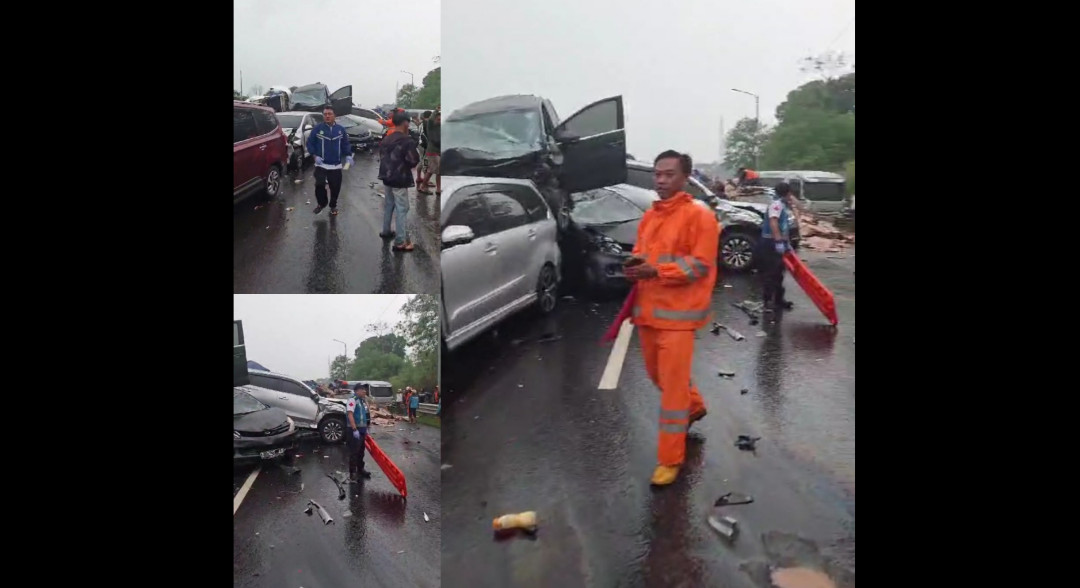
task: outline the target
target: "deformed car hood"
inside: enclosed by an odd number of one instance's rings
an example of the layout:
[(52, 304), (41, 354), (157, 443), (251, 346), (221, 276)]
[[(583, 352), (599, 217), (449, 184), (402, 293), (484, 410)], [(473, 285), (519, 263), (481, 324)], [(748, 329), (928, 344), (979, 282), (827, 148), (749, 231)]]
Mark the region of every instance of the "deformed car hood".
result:
[(614, 241), (624, 248), (628, 253), (636, 243), (638, 227), (641, 220), (636, 221), (613, 225), (588, 225), (582, 226), (585, 233), (591, 236), (597, 234), (602, 235)]
[(484, 152), (461, 148), (442, 151), (440, 165), (443, 176), (461, 176), (533, 179), (541, 159), (541, 152), (529, 152), (520, 156), (498, 159)]
[(263, 431), (279, 427), (287, 422), (287, 414), (282, 409), (270, 407), (271, 408), (237, 416), (234, 416), (234, 430), (252, 433), (260, 433)]

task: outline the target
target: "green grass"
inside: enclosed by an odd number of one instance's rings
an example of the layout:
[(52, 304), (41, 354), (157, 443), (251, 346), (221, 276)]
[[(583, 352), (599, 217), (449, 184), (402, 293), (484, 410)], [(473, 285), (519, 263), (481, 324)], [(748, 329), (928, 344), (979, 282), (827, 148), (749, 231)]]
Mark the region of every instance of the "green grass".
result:
[(441, 419), (439, 416), (426, 414), (422, 413), (417, 413), (417, 422), (425, 425), (430, 426), (441, 429)]

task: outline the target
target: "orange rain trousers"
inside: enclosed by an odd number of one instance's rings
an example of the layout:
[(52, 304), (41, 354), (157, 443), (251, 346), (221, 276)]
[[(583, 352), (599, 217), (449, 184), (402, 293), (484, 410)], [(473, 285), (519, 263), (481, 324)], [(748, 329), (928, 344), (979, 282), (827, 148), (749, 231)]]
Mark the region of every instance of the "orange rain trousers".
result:
[(704, 401), (697, 388), (691, 381), (691, 370), (695, 330), (670, 330), (641, 326), (639, 333), (646, 369), (650, 378), (661, 390), (658, 451), (658, 464), (665, 466), (680, 466), (685, 460), (686, 438), (690, 415), (705, 408)]

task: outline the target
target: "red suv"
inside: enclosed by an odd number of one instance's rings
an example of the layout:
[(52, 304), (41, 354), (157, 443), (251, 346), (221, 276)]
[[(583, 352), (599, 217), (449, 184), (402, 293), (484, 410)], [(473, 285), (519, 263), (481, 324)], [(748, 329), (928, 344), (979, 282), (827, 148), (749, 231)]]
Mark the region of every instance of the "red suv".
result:
[(234, 100), (234, 202), (253, 192), (257, 192), (268, 198), (276, 197), (281, 190), (283, 174), (286, 168), (287, 158), (287, 139), (272, 108)]

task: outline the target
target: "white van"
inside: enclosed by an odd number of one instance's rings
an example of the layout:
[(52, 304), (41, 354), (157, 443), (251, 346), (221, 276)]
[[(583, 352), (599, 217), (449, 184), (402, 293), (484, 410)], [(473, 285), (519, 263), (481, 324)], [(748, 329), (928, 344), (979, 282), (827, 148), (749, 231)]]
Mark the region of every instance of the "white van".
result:
[(353, 390), (357, 384), (367, 384), (369, 392), (368, 397), (369, 404), (374, 405), (382, 405), (394, 403), (394, 393), (390, 383), (383, 381), (346, 381), (347, 386)]
[(810, 211), (825, 213), (841, 213), (846, 205), (845, 191), (846, 181), (844, 176), (834, 173), (823, 171), (795, 170), (771, 170), (769, 171), (759, 171), (761, 186), (774, 187), (781, 182), (787, 182), (799, 198)]

